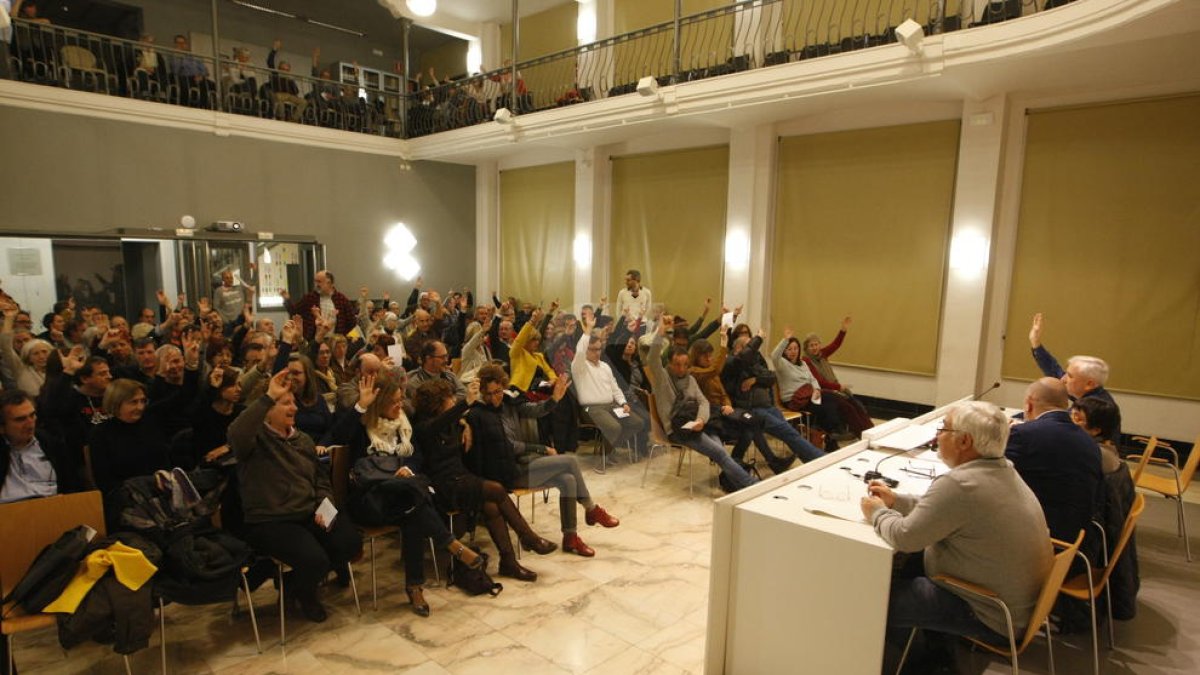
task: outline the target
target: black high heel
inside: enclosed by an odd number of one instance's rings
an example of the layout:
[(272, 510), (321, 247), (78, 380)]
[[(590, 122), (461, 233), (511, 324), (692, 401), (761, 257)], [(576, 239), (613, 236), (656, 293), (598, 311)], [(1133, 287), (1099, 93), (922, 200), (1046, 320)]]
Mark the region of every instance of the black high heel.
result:
[(405, 592), (414, 612), (421, 617), (426, 617), (430, 616), (430, 607), (423, 597), (423, 586), (406, 586)]

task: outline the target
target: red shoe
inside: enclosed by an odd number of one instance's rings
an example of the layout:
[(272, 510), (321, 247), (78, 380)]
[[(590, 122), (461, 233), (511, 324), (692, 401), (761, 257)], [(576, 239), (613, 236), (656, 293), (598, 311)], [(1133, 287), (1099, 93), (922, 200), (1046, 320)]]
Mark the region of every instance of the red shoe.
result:
[(593, 557), (596, 553), (591, 547), (587, 546), (577, 534), (565, 534), (562, 543), (562, 551), (572, 553), (585, 557)]
[(590, 526), (599, 524), (606, 528), (610, 528), (617, 527), (620, 523), (619, 519), (611, 515), (600, 506), (596, 505), (592, 509), (585, 511), (585, 522)]

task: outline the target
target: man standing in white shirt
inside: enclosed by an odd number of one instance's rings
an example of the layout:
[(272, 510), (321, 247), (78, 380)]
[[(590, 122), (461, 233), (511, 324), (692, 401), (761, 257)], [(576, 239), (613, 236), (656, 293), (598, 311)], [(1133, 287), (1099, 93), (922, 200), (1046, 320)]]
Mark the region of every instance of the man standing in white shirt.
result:
[(635, 269), (630, 269), (625, 276), (625, 282), (626, 288), (619, 291), (617, 297), (615, 313), (616, 320), (623, 320), (626, 316), (626, 310), (629, 310), (629, 318), (641, 318), (646, 314), (651, 305), (651, 291), (641, 285), (641, 273)]

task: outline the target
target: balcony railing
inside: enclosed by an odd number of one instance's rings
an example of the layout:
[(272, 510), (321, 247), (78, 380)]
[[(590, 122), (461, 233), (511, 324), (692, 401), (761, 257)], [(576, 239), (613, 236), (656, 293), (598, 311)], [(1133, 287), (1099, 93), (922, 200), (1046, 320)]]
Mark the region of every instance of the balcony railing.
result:
[(931, 35), (1015, 19), (1071, 2), (1063, 0), (746, 0), (526, 61), (505, 68), (408, 93), (310, 77), (77, 30), (15, 20), (10, 59), (12, 77), (31, 82), (376, 135), (411, 138), (487, 122), (502, 108), (518, 115), (635, 92), (640, 79), (651, 76), (660, 85), (692, 81), (873, 47), (897, 41), (894, 28), (911, 18)]

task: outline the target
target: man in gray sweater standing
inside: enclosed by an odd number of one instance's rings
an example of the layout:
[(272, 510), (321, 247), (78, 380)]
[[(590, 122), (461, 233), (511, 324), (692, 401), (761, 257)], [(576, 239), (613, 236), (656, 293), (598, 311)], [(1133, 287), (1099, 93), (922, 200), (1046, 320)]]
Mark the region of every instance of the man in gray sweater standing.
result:
[(940, 633), (966, 636), (1007, 645), (1007, 628), (1002, 610), (988, 599), (970, 595), (935, 580), (937, 575), (949, 575), (992, 590), (1009, 606), (1016, 635), (1022, 635), (1053, 562), (1053, 551), (1041, 505), (1004, 455), (1009, 426), (1003, 412), (990, 402), (974, 401), (958, 405), (947, 414), (937, 435), (938, 453), (951, 472), (936, 478), (923, 497), (897, 494), (881, 483), (873, 481), (861, 503), (863, 514), (884, 541), (900, 552), (923, 552), (923, 572), (912, 578), (894, 578), (889, 599), (888, 627), (901, 629), (922, 628)]

